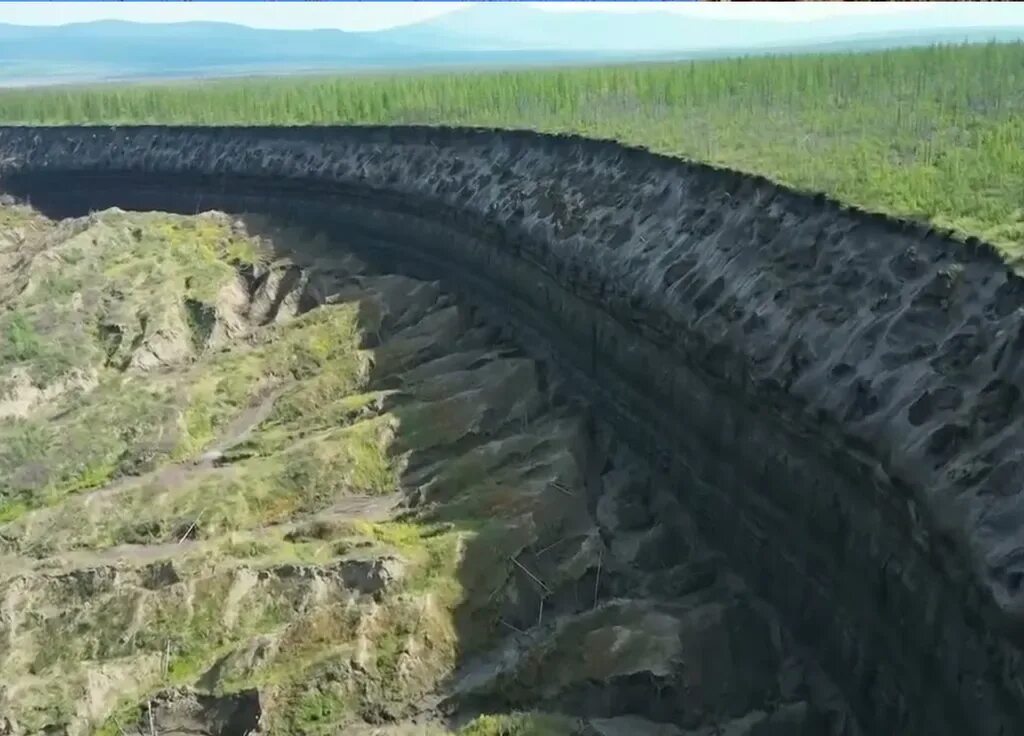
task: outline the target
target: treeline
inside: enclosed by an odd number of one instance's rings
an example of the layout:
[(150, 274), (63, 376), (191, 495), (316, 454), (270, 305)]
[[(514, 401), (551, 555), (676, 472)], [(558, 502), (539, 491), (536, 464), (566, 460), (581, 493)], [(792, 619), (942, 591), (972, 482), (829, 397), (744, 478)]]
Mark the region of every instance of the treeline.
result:
[(300, 77), (6, 91), (0, 94), (0, 121), (9, 123), (382, 124), (419, 123), (517, 127), (611, 137), (664, 152), (760, 173), (798, 187), (823, 191), (869, 208), (922, 218), (991, 240), (1015, 257), (1024, 251), (1024, 43), (923, 48), (870, 53), (746, 58), (714, 61), (547, 70)]

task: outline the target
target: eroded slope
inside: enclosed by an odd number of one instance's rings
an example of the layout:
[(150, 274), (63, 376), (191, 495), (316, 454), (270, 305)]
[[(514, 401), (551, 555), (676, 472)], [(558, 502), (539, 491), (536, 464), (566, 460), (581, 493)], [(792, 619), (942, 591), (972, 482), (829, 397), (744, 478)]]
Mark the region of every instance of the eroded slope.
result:
[(558, 376), (441, 291), (437, 283), (372, 273), (342, 247), (252, 218), (107, 212), (53, 223), (25, 207), (0, 209), (3, 309), (0, 573), (0, 731), (12, 734), (241, 733), (519, 734), (852, 734), (824, 680), (797, 655), (773, 617), (704, 545), (678, 500), (586, 407), (561, 399)]

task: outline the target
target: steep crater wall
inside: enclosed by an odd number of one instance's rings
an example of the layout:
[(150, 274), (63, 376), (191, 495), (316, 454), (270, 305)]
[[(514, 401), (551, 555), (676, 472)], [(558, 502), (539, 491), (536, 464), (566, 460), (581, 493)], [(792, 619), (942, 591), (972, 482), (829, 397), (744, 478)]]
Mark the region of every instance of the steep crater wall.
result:
[(1024, 508), (1019, 493), (1024, 472), (1020, 395), (1024, 382), (1024, 286), (984, 243), (958, 244), (943, 234), (788, 191), (769, 182), (596, 141), (511, 132), (417, 128), (138, 128), (0, 128), (2, 190), (68, 212), (114, 204), (134, 208), (266, 210), (343, 230), (369, 253), (407, 271), (440, 277), (515, 324), (533, 347), (548, 351), (575, 374), (594, 411), (658, 464), (715, 544), (840, 685), (867, 734), (1015, 734), (1024, 729), (1024, 683), (1018, 646), (1024, 620)]

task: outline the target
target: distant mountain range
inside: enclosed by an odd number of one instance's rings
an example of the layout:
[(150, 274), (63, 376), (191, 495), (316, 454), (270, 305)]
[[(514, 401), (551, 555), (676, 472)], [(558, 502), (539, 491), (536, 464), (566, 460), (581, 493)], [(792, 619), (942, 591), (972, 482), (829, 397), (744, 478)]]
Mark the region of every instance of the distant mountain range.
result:
[(308, 71), (346, 70), (482, 63), (557, 62), (581, 55), (556, 51), (521, 52), (499, 49), (473, 52), (439, 38), (435, 43), (402, 43), (401, 34), (381, 33), (355, 33), (336, 30), (264, 30), (229, 24), (195, 22), (167, 24), (139, 24), (114, 20), (52, 27), (26, 27), (0, 24), (0, 84), (55, 83), (93, 80), (223, 76), (239, 74), (269, 74)]
[(876, 38), (908, 39), (951, 33), (972, 39), (988, 37), (994, 28), (1017, 40), (1024, 34), (1024, 9), (1006, 6), (950, 3), (936, 3), (894, 12), (870, 13), (811, 21), (773, 21), (715, 18), (698, 14), (659, 12), (616, 13), (544, 11), (526, 3), (481, 3), (416, 25), (385, 32), (427, 38), (428, 34), (480, 48), (630, 51), (634, 52), (707, 51), (723, 48), (766, 49), (775, 46), (804, 46), (869, 37)]
[[(1008, 23), (1024, 14), (995, 10), (979, 15), (976, 4), (945, 4), (911, 11), (816, 21), (788, 22), (714, 19), (669, 12), (631, 13), (555, 12), (517, 3), (482, 3), (423, 22), (374, 32), (351, 32), (336, 30), (267, 30), (223, 23), (200, 22), (157, 24), (104, 21), (56, 26), (20, 26), (0, 23), (0, 86), (122, 80), (465, 66), (513, 66), (697, 58), (777, 52), (794, 53), (822, 50), (861, 50), (944, 43), (1024, 40), (1024, 24)], [(979, 25), (983, 18), (993, 25)]]

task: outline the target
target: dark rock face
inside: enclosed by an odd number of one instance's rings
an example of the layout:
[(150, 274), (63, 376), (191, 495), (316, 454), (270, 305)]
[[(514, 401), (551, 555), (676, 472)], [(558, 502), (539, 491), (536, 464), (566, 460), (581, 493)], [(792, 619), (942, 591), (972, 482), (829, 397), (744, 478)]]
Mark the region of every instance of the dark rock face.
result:
[[(338, 229), (370, 255), (413, 273), (439, 277), (509, 322), (533, 349), (548, 352), (574, 376), (598, 418), (609, 421), (676, 489), (709, 540), (765, 599), (840, 686), (867, 733), (1003, 736), (1024, 732), (1024, 680), (1017, 643), (1024, 634), (1024, 447), (1019, 396), (1024, 385), (1024, 286), (983, 243), (961, 245), (929, 230), (799, 195), (768, 182), (604, 143), (522, 133), (411, 128), (149, 128), (0, 128), (0, 170), (5, 191), (64, 212), (115, 204), (131, 208), (264, 210)], [(623, 512), (626, 519), (654, 513), (639, 503)]]
[(244, 736), (255, 732), (259, 725), (262, 709), (258, 693), (252, 689), (220, 697), (197, 693), (183, 688), (163, 692), (150, 702), (145, 714), (140, 714), (140, 718), (134, 729), (139, 733), (151, 732), (176, 736), (198, 735), (203, 736)]

